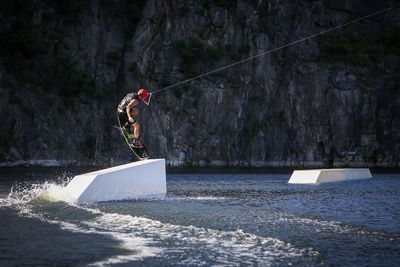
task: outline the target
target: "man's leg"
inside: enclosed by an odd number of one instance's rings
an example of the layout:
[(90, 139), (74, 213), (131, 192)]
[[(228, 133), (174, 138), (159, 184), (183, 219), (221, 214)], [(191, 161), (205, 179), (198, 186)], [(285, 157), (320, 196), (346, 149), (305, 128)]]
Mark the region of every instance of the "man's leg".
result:
[(123, 128), (124, 129), (128, 130), (130, 125), (129, 120), (128, 122), (128, 117), (126, 113), (118, 113), (118, 120), (119, 126)]
[(141, 147), (143, 146), (139, 140), (140, 132), (140, 124), (136, 121), (135, 117), (138, 115), (139, 111), (138, 109), (134, 108), (132, 108), (131, 115), (135, 120), (133, 124), (132, 125), (134, 137), (133, 144), (134, 146)]
[(137, 122), (136, 122), (132, 125), (133, 127), (134, 132), (134, 136), (137, 140), (139, 138), (140, 134), (140, 124)]
[(131, 126), (133, 126), (134, 132), (134, 136), (133, 143), (132, 143), (135, 147), (142, 148), (143, 146), (143, 144), (139, 138), (140, 134), (140, 124), (137, 122), (136, 122)]
[(136, 137), (136, 140), (139, 136), (140, 126), (138, 122), (137, 123), (136, 118), (137, 114), (138, 116), (139, 110), (135, 108), (132, 108), (131, 112), (131, 116), (134, 120), (133, 124), (132, 122), (132, 127), (135, 139)]
[(134, 118), (138, 115), (139, 111), (138, 109), (134, 108), (132, 108), (131, 111), (131, 116)]

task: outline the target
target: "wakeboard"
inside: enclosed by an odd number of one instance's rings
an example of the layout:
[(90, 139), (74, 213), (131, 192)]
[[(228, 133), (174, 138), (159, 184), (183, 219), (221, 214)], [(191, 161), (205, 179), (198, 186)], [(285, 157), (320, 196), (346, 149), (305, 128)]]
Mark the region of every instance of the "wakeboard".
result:
[(138, 139), (139, 146), (135, 146), (133, 142), (134, 140), (134, 136), (131, 127), (126, 128), (121, 126), (119, 122), (119, 126), (113, 126), (118, 129), (120, 129), (119, 130), (121, 134), (124, 138), (130, 149), (133, 152), (137, 159), (142, 160), (149, 159), (148, 151), (147, 150), (145, 145), (143, 141), (139, 138)]

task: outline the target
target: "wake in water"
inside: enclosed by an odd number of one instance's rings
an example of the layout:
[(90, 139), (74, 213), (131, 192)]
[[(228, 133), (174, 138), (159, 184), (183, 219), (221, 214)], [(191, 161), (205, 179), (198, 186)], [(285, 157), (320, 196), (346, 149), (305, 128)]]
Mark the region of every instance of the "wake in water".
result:
[[(114, 266), (129, 266), (136, 264), (147, 266), (227, 265), (231, 266), (246, 265), (300, 265), (315, 266), (321, 264), (347, 266), (363, 266), (368, 258), (368, 265), (394, 266), (395, 261), (400, 260), (397, 253), (399, 243), (398, 222), (392, 216), (398, 212), (399, 181), (396, 177), (362, 182), (308, 187), (287, 185), (287, 177), (239, 175), (234, 176), (222, 175), (214, 177), (203, 175), (186, 177), (182, 175), (169, 178), (167, 199), (159, 200), (134, 200), (93, 204), (84, 206), (75, 206), (58, 200), (68, 180), (64, 178), (53, 182), (16, 184), (0, 187), (0, 218), (0, 231), (3, 235), (0, 242), (6, 256), (21, 265), (33, 262), (38, 265), (55, 265), (63, 263), (71, 265)], [(0, 265), (11, 264), (0, 257)], [(32, 246), (17, 245), (21, 243), (36, 244)], [(31, 258), (23, 259), (25, 254), (31, 254)], [(379, 208), (371, 204), (380, 203)], [(24, 255), (17, 253), (23, 251)]]
[[(165, 261), (183, 265), (230, 264), (234, 263), (247, 264), (259, 264), (268, 265), (273, 263), (291, 261), (306, 257), (314, 262), (319, 253), (310, 248), (298, 248), (276, 238), (264, 237), (244, 232), (243, 230), (227, 231), (187, 226), (176, 225), (146, 218), (114, 213), (105, 213), (92, 206), (74, 206), (56, 200), (66, 183), (52, 183), (46, 182), (42, 184), (22, 185), (14, 186), (6, 199), (2, 199), (2, 205), (17, 209), (20, 215), (27, 217), (39, 219), (45, 222), (58, 225), (61, 229), (77, 233), (90, 234), (99, 234), (109, 236), (121, 242), (121, 247), (129, 252), (92, 263), (93, 266), (104, 266), (151, 259), (154, 264), (161, 263)], [(210, 200), (213, 198), (204, 198)]]
[(75, 206), (58, 200), (68, 180), (64, 178), (53, 182), (16, 184), (10, 191), (11, 184), (0, 184), (0, 247), (4, 248), (4, 257), (0, 257), (0, 266), (32, 264), (41, 265), (126, 266), (136, 265), (151, 266), (225, 265), (233, 266), (244, 265), (315, 266), (319, 265), (362, 266), (367, 262), (375, 266), (397, 266), (399, 239), (398, 222), (394, 217), (398, 214), (399, 178), (389, 176), (382, 180), (321, 186), (288, 186), (286, 177), (279, 179), (273, 176), (227, 175), (214, 176), (202, 175), (185, 177), (181, 175), (169, 178), (167, 199), (159, 200), (135, 200), (101, 203), (82, 206)]
[[(41, 228), (45, 235), (66, 236), (73, 239), (65, 244), (77, 244), (78, 258), (84, 258), (85, 265), (98, 266), (126, 266), (139, 263), (146, 266), (167, 265), (171, 266), (204, 265), (295, 265), (316, 265), (325, 264), (326, 255), (336, 255), (328, 262), (337, 265), (347, 261), (350, 266), (359, 265), (373, 251), (380, 256), (371, 263), (391, 266), (392, 261), (389, 254), (394, 260), (400, 239), (397, 232), (373, 231), (359, 225), (353, 225), (337, 219), (324, 219), (325, 212), (332, 216), (340, 206), (335, 205), (335, 198), (343, 202), (342, 197), (360, 195), (364, 201), (366, 192), (377, 192), (368, 187), (364, 191), (360, 191), (360, 183), (354, 184), (354, 190), (348, 186), (335, 190), (314, 187), (310, 190), (291, 190), (284, 184), (275, 184), (274, 189), (267, 183), (262, 187), (263, 180), (236, 179), (232, 185), (231, 178), (186, 180), (181, 177), (177, 181), (170, 183), (168, 198), (161, 200), (135, 200), (76, 206), (59, 200), (68, 181), (62, 179), (55, 182), (50, 182), (15, 185), (4, 198), (0, 199), (0, 213), (2, 208), (11, 209), (24, 218), (31, 218), (49, 226)], [(302, 211), (308, 203), (313, 203), (314, 211), (323, 211), (320, 216), (310, 216), (302, 215)], [(391, 190), (393, 198), (398, 195), (391, 187), (384, 186), (384, 202), (388, 199), (387, 188)], [(55, 249), (70, 252), (61, 245)], [(348, 261), (349, 250), (355, 255)], [(395, 213), (398, 206), (389, 206)], [(320, 200), (331, 199), (332, 203)], [(43, 251), (52, 251), (52, 246)], [(54, 230), (47, 233), (47, 228)], [(350, 209), (345, 204), (344, 209)], [(40, 246), (47, 246), (47, 242)], [(341, 193), (339, 199), (337, 192)]]

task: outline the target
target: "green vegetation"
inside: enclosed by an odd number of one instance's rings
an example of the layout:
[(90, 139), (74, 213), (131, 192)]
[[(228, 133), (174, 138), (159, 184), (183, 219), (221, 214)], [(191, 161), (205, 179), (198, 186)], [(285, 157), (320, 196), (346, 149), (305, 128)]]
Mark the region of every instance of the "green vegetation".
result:
[[(38, 29), (31, 25), (15, 25), (15, 27), (8, 29), (1, 29), (0, 33), (0, 37), (1, 45), (3, 50), (4, 56), (11, 57), (15, 60), (23, 58), (32, 58), (38, 55), (44, 53), (44, 44), (39, 38), (39, 34)], [(7, 51), (7, 54), (4, 53)]]
[(269, 36), (272, 37), (275, 33), (272, 28), (273, 26), (274, 25), (270, 25), (269, 17), (267, 16), (261, 16), (259, 19), (259, 31), (263, 33), (265, 33)]
[(185, 17), (189, 15), (190, 13), (190, 8), (185, 5), (183, 6), (178, 8), (179, 16), (181, 17)]
[(146, 1), (126, 1), (125, 3), (124, 16), (124, 20), (122, 28), (122, 33), (123, 31), (126, 40), (131, 40), (135, 31), (136, 27), (143, 15), (143, 10), (146, 3)]
[(96, 96), (96, 90), (93, 78), (91, 73), (80, 67), (77, 62), (73, 62), (67, 58), (63, 58), (56, 62), (50, 66), (45, 66), (43, 70), (43, 74), (38, 82), (40, 83), (41, 87), (48, 91), (56, 91), (67, 105), (71, 105), (73, 102), (73, 98), (77, 96), (81, 93), (91, 96)]
[(180, 40), (176, 42), (175, 46), (179, 55), (182, 59), (181, 71), (188, 77), (192, 77), (204, 72), (204, 68), (205, 69), (217, 61), (221, 59), (230, 54), (232, 50), (231, 46), (222, 44), (222, 41), (217, 41), (215, 45), (206, 45), (201, 42), (198, 38), (190, 38), (186, 40)]
[(125, 9), (124, 13), (125, 17), (127, 17), (129, 21), (133, 25), (137, 24), (141, 20), (144, 7), (146, 3), (147, 2), (143, 0), (141, 1), (132, 1), (128, 0), (125, 4)]
[(116, 67), (118, 62), (120, 59), (120, 55), (119, 53), (115, 51), (110, 51), (112, 52), (108, 52), (106, 56), (106, 65), (111, 68), (115, 68)]
[(201, 88), (193, 88), (193, 89), (190, 95), (194, 97), (197, 101), (198, 100), (203, 97), (204, 93), (204, 89), (203, 91)]
[(198, 60), (203, 58), (204, 57), (205, 47), (199, 39), (195, 38), (191, 38), (187, 40), (181, 40), (176, 43), (176, 47), (178, 51), (183, 59), (184, 60)]
[(136, 63), (132, 62), (134, 63), (129, 64), (128, 69), (128, 71), (132, 73), (136, 78), (139, 72), (138, 68), (137, 67)]
[(386, 55), (387, 54), (393, 54), (397, 56), (400, 56), (400, 26), (394, 26), (389, 32), (384, 35), (383, 39), (383, 43)]
[(287, 122), (287, 117), (284, 111), (280, 111), (277, 116), (277, 118), (279, 122), (283, 123)]
[(199, 39), (195, 38), (191, 38), (186, 41), (181, 40), (176, 43), (176, 47), (179, 54), (182, 59), (182, 64), (181, 68), (182, 72), (188, 76), (196, 76), (200, 72), (199, 68), (199, 64), (204, 65), (205, 61), (206, 61), (205, 46), (201, 43)]
[(241, 48), (240, 46), (238, 51), (240, 55), (247, 55), (250, 51), (250, 46), (248, 45), (242, 45)]
[(105, 83), (103, 86), (101, 93), (99, 97), (102, 98), (107, 97), (111, 94), (113, 86), (112, 88), (112, 85), (109, 83)]
[(73, 23), (76, 22), (76, 18), (84, 11), (88, 9), (88, 7), (89, 1), (83, 0), (43, 0), (43, 1), (46, 5), (55, 9), (59, 16), (61, 16), (67, 19), (69, 23)]
[(249, 154), (246, 154), (244, 161), (244, 162), (247, 167), (251, 167), (251, 163), (252, 161), (251, 157), (251, 153), (247, 153)]
[(165, 104), (163, 105), (162, 106), (163, 112), (169, 113), (174, 111), (175, 110), (171, 107)]
[(172, 84), (169, 76), (164, 73), (159, 80), (159, 83), (161, 87), (166, 87)]
[(367, 87), (369, 88), (373, 87), (373, 85), (374, 83), (372, 78), (370, 77), (365, 77), (367, 78), (362, 78), (360, 79), (363, 84)]
[(129, 72), (133, 74), (132, 75), (138, 80), (141, 81), (145, 80), (144, 79), (137, 66), (136, 63), (132, 62), (134, 63), (129, 64), (128, 69)]
[(260, 19), (259, 26), (259, 31), (265, 33), (269, 33), (270, 29), (269, 31), (269, 27), (268, 20), (267, 19), (263, 17), (263, 18)]
[(173, 95), (177, 98), (179, 99), (183, 96), (184, 92), (189, 90), (190, 88), (187, 86), (183, 86), (183, 88), (181, 87), (177, 87), (172, 90)]
[(9, 104), (21, 104), (21, 100), (20, 99), (16, 93), (15, 90), (9, 90)]
[(256, 120), (252, 122), (250, 128), (251, 126), (250, 131), (250, 137), (253, 138), (258, 137), (260, 135), (262, 128), (262, 123), (261, 121), (257, 119), (258, 120)]
[(2, 1), (0, 5), (0, 10), (2, 18), (9, 18), (10, 22), (0, 26), (0, 56), (3, 58), (6, 69), (11, 73), (15, 74), (16, 78), (20, 80), (26, 76), (25, 70), (33, 68), (35, 64), (34, 59), (44, 55), (46, 51), (46, 42), (40, 36), (39, 28), (30, 22), (35, 9), (35, 4), (30, 1), (15, 0), (17, 1)]
[(246, 56), (250, 53), (250, 46), (245, 44), (239, 47), (236, 51), (232, 45), (228, 44), (224, 44), (222, 40), (219, 40), (212, 45), (204, 44), (199, 39), (195, 38), (190, 38), (186, 40), (181, 40), (177, 41), (175, 45), (177, 50), (178, 54), (182, 59), (181, 71), (185, 74), (186, 77), (191, 77), (196, 76), (208, 70), (214, 64), (219, 60), (225, 59), (229, 59), (233, 61), (238, 61), (241, 57)]
[(118, 1), (112, 0), (99, 0), (99, 4), (108, 14), (111, 17), (115, 20), (120, 20), (121, 29), (123, 33), (125, 38), (127, 41), (131, 40), (135, 31), (136, 26), (139, 22), (143, 16), (143, 11), (147, 0), (138, 0), (134, 1), (128, 0), (122, 0)]
[(80, 146), (80, 150), (89, 158), (93, 159), (95, 158), (96, 144), (96, 137), (93, 135), (88, 135), (83, 142), (81, 142)]
[(220, 146), (218, 147), (219, 151), (219, 158), (224, 161), (229, 161), (229, 152), (227, 148), (223, 146)]
[[(92, 74), (87, 68), (72, 60), (67, 54), (68, 50), (67, 43), (64, 39), (65, 34), (63, 31), (71, 24), (79, 22), (79, 16), (87, 9), (89, 1), (81, 0), (44, 0), (32, 1), (17, 0), (13, 1), (1, 1), (0, 6), (0, 14), (4, 20), (9, 22), (0, 25), (0, 56), (9, 75), (3, 81), (3, 86), (10, 89), (9, 103), (14, 104), (22, 104), (17, 97), (19, 88), (29, 88), (33, 90), (43, 90), (59, 96), (66, 105), (73, 105), (77, 98), (83, 95), (91, 97), (102, 97), (109, 94), (110, 87), (100, 88), (101, 93), (96, 92), (96, 88)], [(119, 57), (118, 53), (109, 53), (107, 60), (110, 65), (116, 64)], [(41, 15), (42, 24), (36, 24), (34, 17), (38, 9), (46, 10)]]
[(182, 92), (176, 93), (177, 95), (181, 93), (181, 97), (179, 98), (182, 102), (184, 110), (185, 109), (197, 108), (199, 104), (200, 100), (203, 96), (204, 95), (204, 91), (200, 88), (193, 86), (189, 86), (191, 87), (184, 87), (186, 88), (190, 88), (190, 90), (186, 89), (183, 89)]
[(392, 30), (385, 34), (380, 34), (368, 35), (355, 31), (348, 30), (343, 32), (335, 33), (331, 33), (320, 39), (319, 43), (321, 52), (320, 53), (319, 60), (326, 62), (335, 62), (339, 61), (358, 66), (368, 66), (371, 62), (378, 61), (384, 55), (392, 54), (396, 55), (400, 55), (400, 27), (394, 27)]
[(236, 9), (237, 5), (237, 0), (211, 0), (215, 5), (216, 6), (224, 8), (231, 11)]
[(10, 148), (10, 140), (6, 134), (2, 133), (0, 133), (0, 160), (5, 160), (5, 156), (9, 150)]
[(206, 164), (206, 166), (211, 166), (212, 161), (212, 157), (210, 155), (206, 155), (204, 160)]

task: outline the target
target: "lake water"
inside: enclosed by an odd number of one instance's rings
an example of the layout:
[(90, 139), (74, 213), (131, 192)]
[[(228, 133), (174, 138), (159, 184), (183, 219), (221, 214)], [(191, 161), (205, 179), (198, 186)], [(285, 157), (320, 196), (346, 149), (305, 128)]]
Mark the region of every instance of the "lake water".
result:
[(160, 200), (135, 200), (101, 203), (83, 206), (76, 206), (57, 201), (51, 197), (51, 192), (65, 185), (78, 171), (65, 171), (50, 169), (0, 169), (0, 266), (246, 266), (400, 266), (400, 174), (374, 174), (372, 179), (366, 180), (315, 185), (297, 185), (287, 184), (290, 174), (220, 173), (216, 174), (174, 173), (167, 174), (167, 198)]

